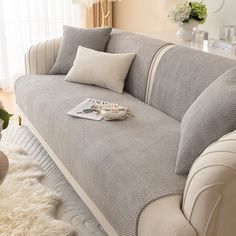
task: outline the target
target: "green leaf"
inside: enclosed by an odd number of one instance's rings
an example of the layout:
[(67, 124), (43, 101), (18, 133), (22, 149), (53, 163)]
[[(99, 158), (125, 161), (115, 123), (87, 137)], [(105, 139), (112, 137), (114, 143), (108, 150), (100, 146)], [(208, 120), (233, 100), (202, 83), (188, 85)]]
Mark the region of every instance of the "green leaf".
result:
[(6, 110), (2, 109), (0, 109), (0, 119), (3, 120), (4, 124), (3, 122), (3, 129), (6, 129), (9, 123), (9, 120), (12, 115), (13, 114), (9, 114)]
[(206, 5), (202, 2), (198, 2), (194, 1), (195, 2), (190, 2), (189, 4), (191, 8), (190, 18), (193, 19), (194, 19), (200, 23), (201, 24), (205, 23), (208, 13), (207, 15), (207, 9)]

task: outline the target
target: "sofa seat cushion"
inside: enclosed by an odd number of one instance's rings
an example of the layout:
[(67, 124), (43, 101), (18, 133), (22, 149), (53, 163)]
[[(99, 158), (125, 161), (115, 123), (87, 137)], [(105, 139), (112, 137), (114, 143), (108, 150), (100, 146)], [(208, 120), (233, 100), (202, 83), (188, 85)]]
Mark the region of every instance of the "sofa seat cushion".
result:
[[(127, 93), (120, 94), (95, 86), (64, 82), (64, 76), (23, 76), (16, 81), (15, 88), (17, 104), (27, 116), (31, 122), (64, 165), (87, 193), (120, 236), (136, 236), (137, 224), (141, 211), (154, 200), (169, 195), (182, 194), (187, 176), (175, 176), (175, 164), (180, 136), (180, 123), (167, 115), (145, 104)], [(65, 114), (70, 110), (88, 97), (114, 102), (126, 106), (132, 110), (135, 116), (124, 121), (108, 122), (103, 120), (99, 122), (83, 119), (73, 118)]]

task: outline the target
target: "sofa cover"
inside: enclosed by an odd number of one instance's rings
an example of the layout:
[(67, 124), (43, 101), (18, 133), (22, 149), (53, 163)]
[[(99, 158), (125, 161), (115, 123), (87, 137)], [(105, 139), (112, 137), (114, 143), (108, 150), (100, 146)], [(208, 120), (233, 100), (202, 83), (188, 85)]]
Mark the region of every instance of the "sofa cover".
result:
[[(125, 93), (120, 95), (99, 87), (70, 83), (63, 81), (64, 76), (32, 75), (24, 76), (18, 79), (15, 85), (16, 99), (17, 104), (72, 175), (77, 180), (113, 227), (120, 236), (132, 236), (137, 235), (139, 218), (142, 213), (150, 204), (154, 204), (157, 199), (163, 199), (167, 196), (182, 194), (184, 189), (187, 176), (177, 176), (174, 171), (180, 136), (180, 122), (184, 112), (205, 87), (230, 68), (236, 66), (236, 61), (217, 57), (190, 49), (176, 47), (167, 51), (158, 62), (155, 73), (154, 84), (149, 82), (151, 65), (162, 49), (170, 44), (161, 41), (130, 33), (114, 30), (107, 46), (107, 52), (116, 53), (136, 53), (136, 57), (126, 80)], [(99, 122), (77, 119), (67, 116), (66, 112), (88, 97), (111, 101), (129, 107), (135, 116), (122, 122)], [(31, 74), (47, 74), (54, 60), (51, 55), (57, 51), (60, 40), (56, 40), (34, 47), (34, 50), (30, 50), (27, 58), (34, 58), (26, 61), (27, 69)], [(178, 55), (182, 59), (189, 58), (191, 65), (196, 63), (198, 76), (194, 77), (186, 64), (181, 64)], [(204, 74), (200, 69), (205, 63), (212, 68), (213, 73)], [(144, 103), (147, 91), (151, 91), (151, 106)], [(49, 58), (49, 63), (39, 63), (38, 57), (41, 53), (45, 56), (45, 60)], [(167, 100), (162, 96), (165, 89), (172, 92)], [(194, 93), (191, 99), (184, 99), (184, 94), (189, 95), (188, 90)], [(43, 51), (38, 52), (38, 48), (46, 48), (50, 46), (49, 52), (42, 53)], [(177, 229), (173, 229), (171, 232), (182, 236)], [(175, 82), (179, 89), (178, 93), (175, 92)], [(196, 81), (202, 86), (196, 88)], [(198, 59), (204, 57), (202, 64)], [(205, 83), (204, 81), (209, 75), (209, 80)], [(149, 84), (154, 87), (146, 89)], [(53, 51), (52, 45), (56, 45)], [(175, 110), (179, 106), (180, 110)], [(193, 231), (192, 235), (196, 235)]]
[(236, 66), (236, 60), (234, 60), (211, 54), (179, 46), (176, 46), (165, 53), (162, 57), (155, 75), (155, 78), (150, 101), (150, 105), (162, 111), (177, 120), (181, 121), (184, 114), (190, 106), (198, 97), (205, 88), (206, 88), (222, 74), (231, 68)]
[[(186, 176), (176, 176), (174, 170), (180, 135), (180, 123), (172, 118), (140, 101), (127, 93), (121, 95), (99, 87), (70, 83), (63, 81), (64, 76), (25, 76), (18, 79), (15, 86), (17, 97), (17, 103), (59, 158), (102, 212), (112, 225), (119, 235), (130, 236), (135, 235), (138, 218), (143, 208), (149, 203), (156, 199), (172, 194), (183, 194)], [(102, 100), (115, 102), (129, 107), (135, 116), (122, 122), (109, 122), (103, 121), (99, 122), (73, 118), (65, 114), (71, 109), (88, 97), (97, 98)]]
[(131, 33), (118, 30), (113, 30), (109, 40), (106, 48), (106, 52), (111, 53), (135, 53), (136, 55), (135, 60), (134, 60), (126, 79), (125, 84), (125, 91), (144, 102), (146, 93), (148, 77), (149, 77), (150, 69), (152, 62), (161, 49), (171, 44), (163, 41)]

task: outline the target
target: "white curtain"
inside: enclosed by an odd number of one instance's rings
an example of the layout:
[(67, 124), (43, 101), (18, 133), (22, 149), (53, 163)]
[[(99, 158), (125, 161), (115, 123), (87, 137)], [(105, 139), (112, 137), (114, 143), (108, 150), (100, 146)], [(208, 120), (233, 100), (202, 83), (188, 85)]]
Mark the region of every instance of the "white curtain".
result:
[(64, 24), (82, 27), (86, 25), (86, 12), (85, 7), (80, 4), (72, 4), (73, 0), (0, 0), (0, 88), (11, 91), (15, 78), (24, 73), (24, 54), (31, 45), (47, 39), (58, 37), (62, 36), (62, 27)]

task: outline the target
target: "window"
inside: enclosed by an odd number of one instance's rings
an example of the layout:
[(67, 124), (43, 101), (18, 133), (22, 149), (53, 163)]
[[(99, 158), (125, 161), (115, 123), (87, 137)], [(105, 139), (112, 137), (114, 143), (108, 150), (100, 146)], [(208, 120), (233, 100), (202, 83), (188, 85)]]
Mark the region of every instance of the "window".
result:
[(12, 89), (14, 79), (18, 77), (19, 75), (24, 73), (24, 55), (25, 53), (31, 45), (47, 39), (58, 37), (62, 36), (62, 27), (64, 24), (77, 26), (80, 27), (85, 25), (85, 7), (79, 4), (73, 4), (73, 0), (1, 0), (0, 3), (0, 87), (7, 89)]

